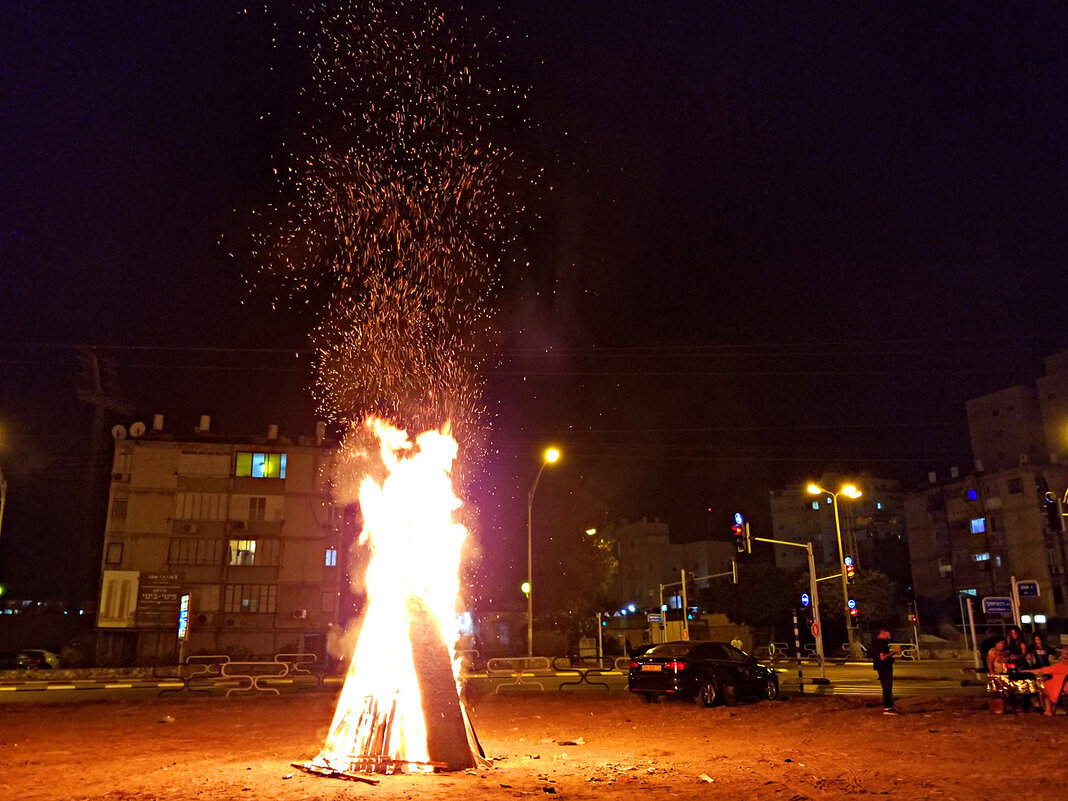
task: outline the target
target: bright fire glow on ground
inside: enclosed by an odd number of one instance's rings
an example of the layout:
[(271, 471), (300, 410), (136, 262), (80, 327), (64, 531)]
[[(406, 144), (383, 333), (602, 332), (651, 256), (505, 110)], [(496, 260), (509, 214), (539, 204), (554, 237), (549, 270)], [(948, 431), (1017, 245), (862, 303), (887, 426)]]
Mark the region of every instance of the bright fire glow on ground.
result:
[[(428, 754), (427, 733), (409, 633), (413, 602), (431, 614), (452, 657), (459, 634), (457, 607), (461, 551), (468, 532), (454, 520), (461, 503), (453, 491), (451, 472), (458, 446), (447, 430), (422, 432), (412, 443), (406, 433), (381, 420), (371, 419), (365, 425), (378, 439), (380, 461), (386, 477), (380, 482), (370, 475), (361, 478), (358, 498), (365, 523), (360, 540), (369, 543), (371, 554), (366, 573), (366, 613), (325, 747), (312, 764), (342, 772), (371, 769), (363, 756), (382, 757), (402, 771), (430, 770)], [(344, 448), (359, 448), (358, 438), (347, 437)], [(457, 664), (453, 658), (453, 678), (456, 682)]]

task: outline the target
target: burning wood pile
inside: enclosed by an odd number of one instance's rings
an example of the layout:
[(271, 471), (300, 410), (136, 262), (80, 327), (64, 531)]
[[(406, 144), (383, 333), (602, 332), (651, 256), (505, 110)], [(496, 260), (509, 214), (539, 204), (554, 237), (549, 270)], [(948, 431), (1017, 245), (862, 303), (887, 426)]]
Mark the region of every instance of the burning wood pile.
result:
[[(405, 433), (380, 420), (369, 420), (365, 428), (376, 436), (380, 463), (374, 472), (385, 476), (380, 480), (366, 474), (359, 484), (359, 499), (365, 523), (361, 538), (371, 550), (366, 579), (367, 599), (366, 612), (324, 751), (303, 767), (313, 773), (354, 778), (360, 773), (431, 772), (437, 770), (461, 770), (485, 763), (485, 757), (458, 695), (458, 663), (452, 650), (459, 637), (457, 606), (461, 549), (468, 532), (454, 519), (460, 504), (451, 487), (451, 469), (458, 448), (447, 430), (426, 432), (411, 442)], [(358, 449), (357, 438), (344, 447)]]

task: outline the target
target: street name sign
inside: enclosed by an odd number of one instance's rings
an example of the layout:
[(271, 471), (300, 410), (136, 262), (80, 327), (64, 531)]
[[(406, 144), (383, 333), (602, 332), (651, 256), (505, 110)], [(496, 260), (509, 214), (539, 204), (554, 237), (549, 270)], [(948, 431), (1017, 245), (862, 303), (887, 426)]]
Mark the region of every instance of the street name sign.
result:
[(982, 609), (985, 614), (1011, 614), (1012, 610), (1012, 598), (1001, 596), (989, 596), (982, 599)]
[(662, 614), (656, 613), (650, 613), (646, 616), (649, 623), (663, 623), (663, 618)]
[(1037, 597), (1040, 595), (1038, 582), (1035, 580), (1019, 580), (1017, 583), (1017, 592), (1019, 597)]

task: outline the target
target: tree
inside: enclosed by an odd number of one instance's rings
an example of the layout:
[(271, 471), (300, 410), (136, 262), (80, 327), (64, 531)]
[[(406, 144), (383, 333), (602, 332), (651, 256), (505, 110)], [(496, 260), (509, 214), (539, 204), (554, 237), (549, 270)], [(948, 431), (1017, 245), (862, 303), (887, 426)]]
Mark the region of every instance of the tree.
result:
[[(900, 611), (895, 603), (896, 584), (879, 570), (858, 570), (854, 583), (849, 586), (849, 597), (856, 600), (859, 612), (857, 619), (860, 625), (875, 623), (893, 624), (900, 616)], [(841, 621), (845, 616), (841, 582), (838, 578), (820, 582), (819, 589), (821, 619)], [(809, 592), (808, 576), (804, 575), (796, 584), (796, 593)]]
[(788, 621), (790, 609), (798, 603), (792, 590), (794, 573), (764, 563), (739, 566), (739, 583), (735, 585), (725, 580), (714, 581), (700, 593), (701, 604), (711, 611), (725, 613), (733, 622), (763, 628), (773, 628)]

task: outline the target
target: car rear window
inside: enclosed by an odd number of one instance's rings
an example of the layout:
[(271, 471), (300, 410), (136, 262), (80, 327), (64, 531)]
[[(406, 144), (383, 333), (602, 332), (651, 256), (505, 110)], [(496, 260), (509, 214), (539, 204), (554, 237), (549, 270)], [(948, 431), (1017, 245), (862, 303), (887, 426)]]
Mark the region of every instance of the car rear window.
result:
[(681, 657), (689, 655), (693, 646), (683, 643), (672, 643), (668, 644), (657, 645), (645, 652), (644, 657)]

